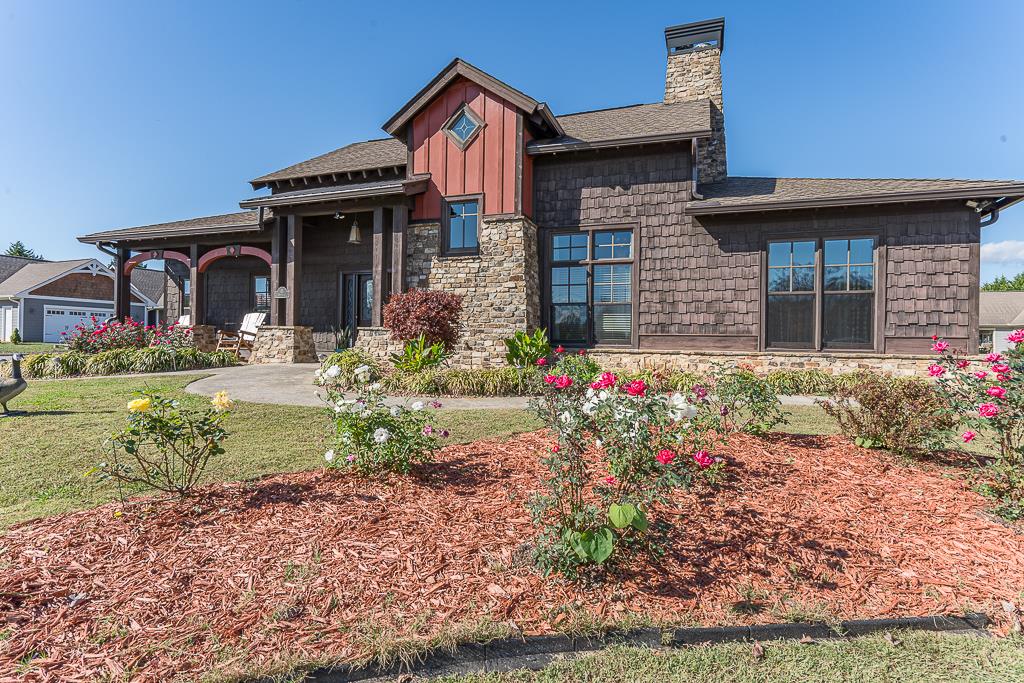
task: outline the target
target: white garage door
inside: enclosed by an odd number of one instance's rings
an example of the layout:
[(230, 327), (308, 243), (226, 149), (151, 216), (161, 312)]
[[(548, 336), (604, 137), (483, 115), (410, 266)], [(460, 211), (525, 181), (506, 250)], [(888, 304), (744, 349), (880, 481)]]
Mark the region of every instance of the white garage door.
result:
[(51, 306), (47, 305), (44, 309), (44, 329), (43, 342), (54, 343), (63, 341), (61, 333), (72, 329), (79, 323), (91, 323), (90, 317), (94, 316), (101, 321), (113, 315), (113, 309), (87, 309), (83, 308)]

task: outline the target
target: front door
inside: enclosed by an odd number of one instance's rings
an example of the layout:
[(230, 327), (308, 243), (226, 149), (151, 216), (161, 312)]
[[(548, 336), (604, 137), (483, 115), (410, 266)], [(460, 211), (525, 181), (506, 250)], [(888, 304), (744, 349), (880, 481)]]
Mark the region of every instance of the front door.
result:
[(355, 341), (358, 328), (371, 326), (372, 320), (373, 288), (372, 274), (367, 272), (359, 273), (343, 273), (339, 279), (339, 300), (341, 304), (339, 315), (342, 330), (347, 333), (347, 346), (352, 346)]

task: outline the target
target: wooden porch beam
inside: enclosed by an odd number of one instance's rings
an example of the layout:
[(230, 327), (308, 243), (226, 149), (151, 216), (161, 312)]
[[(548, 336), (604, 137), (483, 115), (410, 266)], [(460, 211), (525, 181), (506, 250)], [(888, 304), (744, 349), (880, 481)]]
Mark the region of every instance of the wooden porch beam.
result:
[(303, 220), (301, 216), (293, 215), (287, 215), (286, 271), (286, 284), (288, 295), (285, 301), (285, 325), (290, 326), (300, 325), (301, 307), (302, 249)]
[(128, 249), (120, 248), (116, 250), (114, 282), (115, 317), (121, 321), (130, 316), (131, 309), (130, 269), (128, 274), (125, 273), (125, 267), (129, 260), (130, 253)]
[(199, 270), (200, 252), (200, 245), (194, 242), (190, 247), (190, 316), (192, 325), (202, 325), (205, 321), (205, 297), (204, 274)]
[(383, 290), (385, 270), (384, 265), (384, 207), (375, 207), (373, 211), (372, 274), (373, 286), (372, 327), (382, 327)]
[(284, 320), (284, 301), (275, 297), (278, 288), (284, 286), (284, 274), (286, 269), (285, 260), (286, 250), (283, 243), (283, 236), (286, 230), (285, 217), (277, 217), (274, 221), (274, 226), (272, 230), (270, 277), (270, 292), (271, 296), (270, 307), (270, 323), (273, 327), (282, 325)]
[(402, 204), (391, 207), (392, 217), (392, 248), (391, 252), (392, 258), (392, 273), (391, 294), (400, 293), (405, 289), (406, 253), (406, 237), (408, 222), (408, 208)]

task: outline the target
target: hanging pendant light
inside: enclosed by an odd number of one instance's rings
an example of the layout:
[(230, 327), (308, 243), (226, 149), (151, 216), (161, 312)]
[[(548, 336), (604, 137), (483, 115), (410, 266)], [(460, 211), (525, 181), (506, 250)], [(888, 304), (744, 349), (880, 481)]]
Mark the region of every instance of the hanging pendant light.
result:
[(361, 244), (361, 232), (358, 224), (358, 220), (354, 219), (353, 223), (350, 230), (350, 234), (348, 239), (348, 243), (353, 244)]

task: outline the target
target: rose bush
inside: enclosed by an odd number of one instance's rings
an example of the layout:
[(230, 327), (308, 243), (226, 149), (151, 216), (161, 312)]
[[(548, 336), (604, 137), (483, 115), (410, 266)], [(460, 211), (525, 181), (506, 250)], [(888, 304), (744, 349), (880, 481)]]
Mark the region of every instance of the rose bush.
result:
[(68, 332), (61, 332), (63, 340), (71, 350), (87, 353), (98, 353), (115, 349), (140, 349), (149, 347), (188, 348), (194, 346), (192, 328), (173, 322), (166, 326), (158, 325), (143, 325), (129, 317), (122, 321), (100, 322), (96, 316), (92, 316), (89, 323), (79, 323)]
[(1024, 391), (1024, 330), (1016, 330), (1007, 335), (1012, 347), (1002, 353), (990, 353), (979, 362), (962, 357), (943, 340), (934, 337), (933, 349), (940, 357), (929, 367), (928, 374), (935, 378), (938, 388), (952, 412), (966, 429), (961, 433), (962, 442), (968, 443), (975, 439), (980, 430), (993, 434), (999, 448), (999, 456), (991, 467), (993, 479), (988, 491), (1003, 500), (1003, 513), (1016, 518), (1024, 515)]
[(559, 572), (572, 577), (606, 563), (620, 547), (650, 547), (651, 506), (663, 500), (674, 487), (688, 486), (695, 476), (712, 474), (722, 466), (711, 454), (720, 436), (720, 420), (709, 410), (700, 410), (683, 394), (655, 394), (643, 380), (622, 381), (612, 373), (597, 373), (588, 384), (579, 382), (570, 375), (558, 372), (561, 360), (552, 373), (544, 376), (545, 392), (534, 406), (556, 435), (556, 441), (541, 461), (548, 470), (543, 491), (530, 501), (530, 512), (540, 531), (535, 548), (535, 559), (544, 573)]
[(382, 385), (372, 380), (372, 369), (365, 365), (354, 369), (353, 373), (356, 390), (355, 398), (346, 398), (336, 381), (342, 374), (336, 365), (317, 372), (315, 383), (325, 389), (325, 399), (335, 426), (331, 447), (324, 455), (327, 466), (334, 468), (345, 468), (366, 475), (388, 472), (409, 473), (413, 462), (428, 462), (449, 432), (435, 424), (436, 413), (442, 403), (417, 401), (407, 406), (387, 405)]

